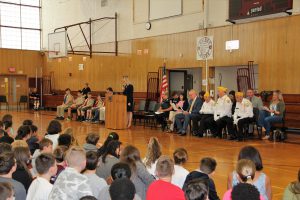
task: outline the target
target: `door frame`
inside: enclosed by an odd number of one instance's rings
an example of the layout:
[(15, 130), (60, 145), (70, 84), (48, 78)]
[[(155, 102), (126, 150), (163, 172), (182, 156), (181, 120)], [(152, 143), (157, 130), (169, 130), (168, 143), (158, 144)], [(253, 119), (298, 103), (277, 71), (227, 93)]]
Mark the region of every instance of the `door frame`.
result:
[(187, 71), (188, 70), (184, 70), (180, 69), (182, 70), (168, 70), (169, 79), (169, 93), (170, 91), (169, 96), (170, 96), (173, 91), (170, 90), (171, 88), (171, 72), (176, 72), (174, 73), (178, 72), (182, 73), (183, 71), (184, 75), (184, 88), (183, 90), (185, 95), (187, 91), (186, 85)]
[[(23, 94), (28, 96), (28, 78), (27, 74), (15, 74), (11, 73), (13, 74), (0, 74), (0, 77), (9, 78), (9, 79), (13, 77), (21, 77), (25, 78), (26, 83), (25, 83), (24, 87), (27, 87), (25, 88), (26, 94)], [(17, 101), (12, 103), (13, 104), (8, 105), (13, 109), (16, 108), (19, 101), (20, 96), (15, 97), (17, 98)], [(8, 92), (11, 93), (11, 91)], [(9, 98), (8, 96), (7, 98)]]

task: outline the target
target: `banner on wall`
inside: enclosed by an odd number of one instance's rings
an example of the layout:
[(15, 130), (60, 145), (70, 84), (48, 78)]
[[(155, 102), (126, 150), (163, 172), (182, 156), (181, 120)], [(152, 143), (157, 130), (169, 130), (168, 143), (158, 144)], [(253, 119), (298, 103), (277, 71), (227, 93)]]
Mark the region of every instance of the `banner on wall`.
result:
[(196, 43), (197, 41), (196, 50), (197, 60), (206, 60), (213, 59), (213, 36), (204, 36), (202, 37), (198, 37)]

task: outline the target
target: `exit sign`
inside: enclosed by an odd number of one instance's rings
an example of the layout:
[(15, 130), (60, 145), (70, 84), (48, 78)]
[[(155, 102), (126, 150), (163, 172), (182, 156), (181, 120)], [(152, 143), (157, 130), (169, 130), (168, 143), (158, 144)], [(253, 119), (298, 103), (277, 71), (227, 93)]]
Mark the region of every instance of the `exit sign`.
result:
[(8, 70), (10, 73), (15, 73), (16, 72), (16, 68), (14, 67), (9, 67)]

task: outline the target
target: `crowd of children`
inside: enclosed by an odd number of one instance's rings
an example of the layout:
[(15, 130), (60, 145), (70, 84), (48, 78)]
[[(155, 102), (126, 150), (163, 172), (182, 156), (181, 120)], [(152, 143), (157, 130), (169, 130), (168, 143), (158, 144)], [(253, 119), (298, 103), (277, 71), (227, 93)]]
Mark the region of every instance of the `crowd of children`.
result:
[[(218, 190), (213, 179), (218, 162), (213, 158), (205, 157), (201, 159), (198, 168), (190, 172), (183, 166), (188, 160), (188, 152), (183, 148), (175, 149), (172, 157), (162, 154), (160, 141), (152, 136), (149, 141), (145, 158), (141, 158), (139, 149), (132, 145), (128, 145), (121, 148), (122, 144), (117, 133), (113, 132), (108, 135), (103, 145), (98, 144), (100, 135), (96, 133), (89, 133), (86, 137), (86, 143), (81, 147), (74, 137), (72, 129), (68, 128), (62, 133), (62, 127), (59, 121), (55, 120), (50, 121), (45, 136), (41, 138), (36, 127), (31, 120), (25, 120), (15, 133), (12, 127), (13, 119), (11, 115), (5, 115), (0, 123), (0, 199), (6, 200), (10, 199), (23, 200), (92, 200), (96, 199), (107, 200), (220, 200)], [(263, 171), (264, 167), (260, 152), (253, 146), (245, 146), (240, 150), (235, 169), (228, 177), (228, 190), (223, 196), (223, 200), (272, 200), (271, 182), (269, 178)], [(288, 185), (284, 191), (283, 200), (295, 200), (300, 198), (300, 170), (298, 180)]]

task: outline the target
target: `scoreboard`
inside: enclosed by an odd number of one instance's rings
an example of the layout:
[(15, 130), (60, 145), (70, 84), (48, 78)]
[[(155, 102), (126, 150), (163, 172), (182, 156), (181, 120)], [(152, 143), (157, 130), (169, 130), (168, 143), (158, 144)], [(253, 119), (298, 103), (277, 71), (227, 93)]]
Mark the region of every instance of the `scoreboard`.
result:
[(232, 20), (236, 20), (243, 19), (260, 16), (279, 13), (288, 10), (292, 9), (293, 4), (293, 0), (229, 0), (229, 19)]

